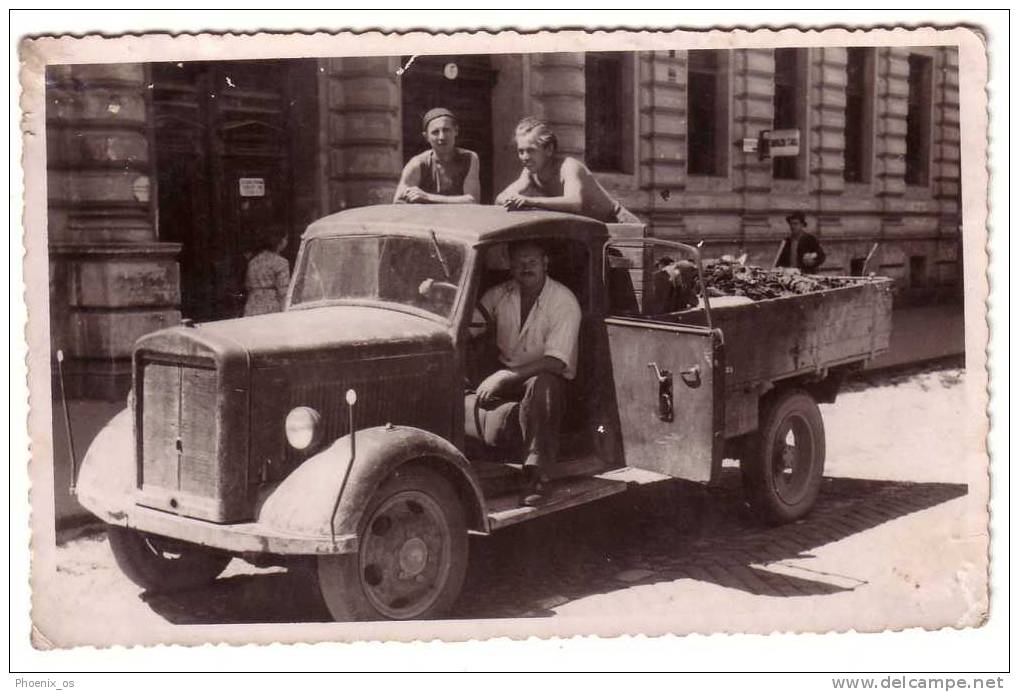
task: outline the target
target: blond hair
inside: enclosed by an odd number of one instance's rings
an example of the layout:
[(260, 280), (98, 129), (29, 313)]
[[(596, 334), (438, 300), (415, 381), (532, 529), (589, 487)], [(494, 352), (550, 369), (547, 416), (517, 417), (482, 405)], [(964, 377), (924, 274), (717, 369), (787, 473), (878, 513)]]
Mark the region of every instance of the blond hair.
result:
[(534, 133), (536, 137), (536, 142), (544, 148), (549, 148), (556, 150), (558, 146), (558, 141), (556, 136), (552, 131), (547, 122), (534, 117), (529, 116), (524, 118), (518, 123), (515, 133), (516, 137), (525, 136), (529, 134)]

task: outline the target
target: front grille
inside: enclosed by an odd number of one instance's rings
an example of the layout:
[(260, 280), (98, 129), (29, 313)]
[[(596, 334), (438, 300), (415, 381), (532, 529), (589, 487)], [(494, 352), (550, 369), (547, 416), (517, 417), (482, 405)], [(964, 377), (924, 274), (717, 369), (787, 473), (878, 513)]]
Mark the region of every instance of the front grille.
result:
[(153, 360), (142, 362), (141, 377), (142, 394), (140, 398), (141, 486), (143, 503), (180, 514), (213, 520), (225, 520), (221, 515), (222, 495), (230, 484), (224, 482), (217, 426), (217, 372), (212, 364), (174, 363)]

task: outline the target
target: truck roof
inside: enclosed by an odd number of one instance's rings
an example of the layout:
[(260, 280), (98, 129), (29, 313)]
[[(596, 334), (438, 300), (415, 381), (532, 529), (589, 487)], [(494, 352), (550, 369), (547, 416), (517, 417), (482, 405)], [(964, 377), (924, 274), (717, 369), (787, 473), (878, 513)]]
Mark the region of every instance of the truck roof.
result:
[(456, 237), (470, 244), (506, 240), (527, 235), (553, 234), (559, 237), (569, 236), (585, 239), (592, 236), (606, 236), (608, 232), (604, 224), (588, 217), (564, 213), (540, 210), (510, 211), (495, 205), (425, 205), (394, 204), (353, 208), (324, 217), (310, 224), (303, 237), (307, 239), (359, 231), (371, 231), (372, 226), (416, 232), (434, 231), (439, 235)]

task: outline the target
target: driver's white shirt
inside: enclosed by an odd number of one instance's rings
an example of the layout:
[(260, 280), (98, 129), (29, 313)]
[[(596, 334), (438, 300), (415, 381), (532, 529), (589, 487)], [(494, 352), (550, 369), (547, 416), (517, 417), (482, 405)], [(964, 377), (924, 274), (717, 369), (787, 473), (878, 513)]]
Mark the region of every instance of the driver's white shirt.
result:
[(563, 377), (572, 380), (576, 373), (579, 328), (581, 321), (581, 309), (573, 293), (564, 285), (546, 276), (544, 285), (522, 328), (520, 324), (520, 290), (516, 280), (509, 280), (487, 291), (480, 301), (496, 323), (496, 337), (500, 361), (508, 367), (520, 367), (546, 356), (555, 357), (566, 365)]

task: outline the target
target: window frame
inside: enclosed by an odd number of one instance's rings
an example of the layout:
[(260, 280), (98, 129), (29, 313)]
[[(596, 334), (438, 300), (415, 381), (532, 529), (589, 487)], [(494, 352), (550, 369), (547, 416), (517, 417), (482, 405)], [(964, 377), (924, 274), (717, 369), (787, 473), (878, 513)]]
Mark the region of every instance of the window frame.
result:
[[(585, 163), (593, 173), (606, 174), (633, 174), (636, 169), (636, 85), (634, 53), (627, 51), (593, 51), (585, 53), (584, 75), (585, 83), (585, 118), (584, 122), (585, 142)], [(593, 132), (594, 128), (589, 105), (591, 90), (589, 81), (592, 77), (591, 63), (595, 61), (611, 61), (618, 63), (618, 86), (612, 90), (618, 94), (617, 115), (619, 123), (618, 150), (617, 154), (618, 160), (606, 165), (601, 161), (591, 158), (590, 142), (599, 136)]]
[[(874, 180), (875, 160), (875, 145), (877, 54), (875, 47), (848, 47), (847, 52), (846, 106), (844, 115), (846, 123), (844, 127), (843, 179), (846, 186), (870, 186)], [(858, 55), (863, 55), (862, 65), (859, 71), (862, 89), (859, 97), (862, 102), (860, 111), (864, 117), (857, 143), (860, 148), (859, 158), (860, 166), (859, 178), (847, 178), (848, 152), (850, 147), (849, 126), (850, 109), (849, 111), (851, 63), (854, 52)]]
[[(934, 124), (934, 78), (935, 60), (933, 55), (925, 52), (911, 51), (908, 55), (909, 68), (907, 76), (906, 119), (905, 146), (903, 179), (906, 187), (921, 190), (931, 188), (932, 176)], [(917, 107), (917, 112), (921, 117), (921, 131), (914, 137), (910, 137), (910, 113), (913, 107), (913, 69), (914, 61), (923, 63), (926, 67), (925, 74), (920, 77), (926, 82), (921, 85), (922, 90), (918, 98), (924, 100)], [(920, 152), (921, 162), (910, 165), (910, 141), (915, 141), (923, 146)], [(919, 176), (914, 179), (910, 173), (911, 169), (918, 172)]]
[[(687, 122), (687, 150), (686, 171), (688, 178), (695, 180), (710, 181), (726, 180), (730, 177), (732, 161), (729, 144), (732, 107), (732, 67), (731, 50), (715, 49), (687, 50), (687, 88), (686, 92)], [(692, 69), (693, 62), (692, 57), (694, 53), (713, 53), (716, 61), (709, 73), (717, 80), (713, 86), (715, 107), (712, 115), (714, 138), (712, 145), (713, 172), (705, 172), (693, 169), (691, 165), (695, 158), (691, 154), (696, 133), (693, 122), (693, 112), (691, 108), (692, 74), (704, 74), (709, 72), (705, 69)]]
[[(809, 118), (809, 81), (810, 57), (808, 48), (776, 48), (775, 53), (775, 62), (773, 104), (774, 108), (773, 121), (773, 129), (798, 129), (800, 136), (800, 152), (794, 157), (786, 157), (772, 158), (771, 174), (772, 180), (788, 185), (806, 182), (807, 175), (807, 153), (810, 141)], [(794, 102), (792, 108), (795, 120), (793, 125), (781, 125), (777, 122), (779, 85), (778, 58), (779, 51), (786, 51), (795, 56), (791, 84), (782, 86), (792, 88)], [(790, 160), (793, 171), (793, 176), (778, 175), (780, 167), (786, 167), (784, 160)]]

